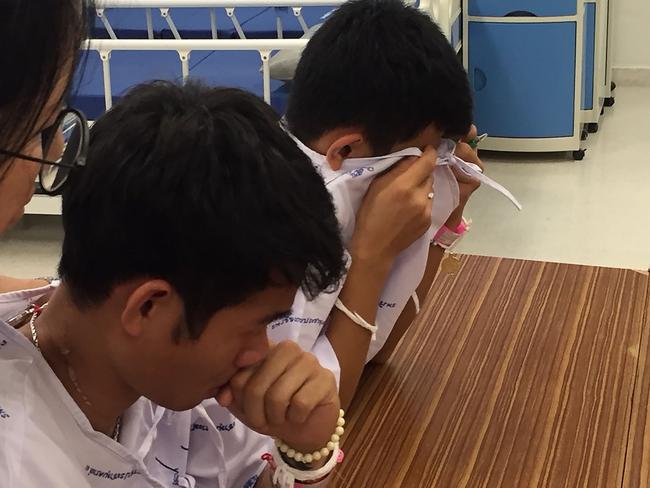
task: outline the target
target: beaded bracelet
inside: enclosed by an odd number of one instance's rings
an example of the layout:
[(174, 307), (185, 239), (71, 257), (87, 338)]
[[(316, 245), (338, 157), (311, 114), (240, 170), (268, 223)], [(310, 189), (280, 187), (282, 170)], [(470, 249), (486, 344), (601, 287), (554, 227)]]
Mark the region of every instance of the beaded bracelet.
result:
[(314, 461), (319, 461), (326, 457), (338, 447), (338, 444), (345, 431), (344, 427), (345, 423), (344, 412), (341, 408), (339, 412), (339, 417), (337, 421), (337, 426), (334, 433), (325, 447), (312, 453), (304, 454), (295, 450), (279, 439), (275, 439), (276, 446), (280, 452), (289, 458), (301, 463), (308, 464)]
[[(269, 454), (265, 454), (262, 459), (266, 460), (272, 470), (272, 482), (274, 487), (281, 488), (316, 488), (324, 486), (328, 483), (329, 476), (336, 466), (343, 461), (344, 456), (337, 443), (330, 457), (325, 465), (315, 470), (306, 470), (298, 469), (288, 464), (279, 451), (276, 452), (277, 458)], [(277, 459), (277, 464), (274, 460)]]

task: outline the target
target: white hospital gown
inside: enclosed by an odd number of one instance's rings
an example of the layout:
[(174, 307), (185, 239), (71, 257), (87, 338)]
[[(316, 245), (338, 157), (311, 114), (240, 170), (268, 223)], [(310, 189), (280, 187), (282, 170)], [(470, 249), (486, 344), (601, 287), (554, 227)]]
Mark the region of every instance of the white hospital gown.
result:
[[(375, 324), (378, 328), (375, 340), (371, 342), (366, 360), (372, 359), (385, 344), (397, 320), (416, 290), (424, 275), (431, 241), (459, 204), (459, 189), (457, 180), (452, 171), (452, 166), (502, 193), (518, 207), (519, 203), (507, 190), (455, 155), (455, 142), (444, 139), (438, 149), (438, 159), (434, 174), (431, 226), (426, 233), (398, 256), (382, 291), (376, 315)], [(422, 155), (418, 148), (411, 148), (381, 157), (346, 159), (338, 171), (332, 170), (324, 156), (309, 148), (294, 137), (297, 144), (310, 159), (323, 178), (327, 188), (332, 196), (344, 243), (347, 247), (355, 228), (356, 214), (373, 179), (405, 157)], [(296, 294), (291, 315), (269, 325), (269, 336), (273, 341), (292, 340), (300, 344), (303, 349), (313, 352), (324, 366), (332, 370), (339, 379), (340, 368), (335, 354), (325, 335), (328, 320), (343, 284), (336, 292), (322, 294), (309, 302), (301, 291)]]
[[(381, 295), (375, 322), (378, 328), (376, 338), (370, 345), (366, 360), (371, 359), (385, 343), (393, 327), (424, 275), (431, 239), (444, 224), (459, 203), (459, 187), (449, 165), (440, 165), (435, 169), (432, 225), (424, 235), (398, 256)], [(345, 246), (349, 243), (354, 231), (357, 212), (370, 184), (375, 177), (405, 157), (422, 155), (416, 147), (378, 158), (357, 158), (345, 160), (340, 170), (335, 171), (331, 169), (324, 156), (310, 149), (296, 139), (301, 149), (309, 156), (317, 170), (322, 176), (326, 185), (332, 195)], [(335, 355), (324, 333), (330, 315), (343, 283), (335, 293), (321, 294), (312, 301), (308, 301), (302, 292), (298, 292), (293, 305), (291, 315), (271, 324), (269, 335), (273, 341), (288, 340), (297, 341), (304, 349), (314, 352), (324, 366), (340, 375), (340, 369)]]
[[(271, 440), (244, 427), (236, 429), (237, 422), (232, 415), (211, 399), (189, 411), (173, 412), (142, 398), (124, 413), (119, 443), (93, 430), (86, 417), (61, 384), (37, 349), (21, 334), (0, 320), (0, 486), (14, 487), (83, 488), (163, 488), (175, 487), (196, 488), (252, 488), (264, 466), (258, 454), (270, 449)], [(51, 291), (51, 286), (36, 290), (0, 295), (0, 317), (7, 318), (17, 313), (38, 296)]]

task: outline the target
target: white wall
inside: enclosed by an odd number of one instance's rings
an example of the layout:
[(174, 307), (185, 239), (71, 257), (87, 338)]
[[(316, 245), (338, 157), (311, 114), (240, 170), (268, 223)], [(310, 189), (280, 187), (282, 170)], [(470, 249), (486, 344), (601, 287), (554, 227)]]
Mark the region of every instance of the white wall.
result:
[(626, 68), (633, 67), (650, 69), (650, 0), (610, 0), (610, 7), (612, 11), (612, 21), (614, 49), (613, 62), (613, 68)]

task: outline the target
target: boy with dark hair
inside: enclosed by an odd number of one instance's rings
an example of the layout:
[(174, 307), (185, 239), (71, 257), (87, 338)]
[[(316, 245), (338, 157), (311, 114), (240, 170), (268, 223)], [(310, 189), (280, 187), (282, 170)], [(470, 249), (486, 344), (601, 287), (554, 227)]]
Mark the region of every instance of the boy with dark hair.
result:
[[(340, 377), (340, 394), (344, 407), (351, 401), (365, 363), (370, 359), (386, 360), (418, 312), (420, 299), (426, 296), (446, 249), (455, 244), (468, 227), (462, 217), (469, 196), (479, 187), (479, 180), (495, 184), (481, 174), (482, 165), (475, 152), (464, 142), (474, 139), (477, 130), (472, 126), (472, 98), (467, 76), (454, 51), (435, 23), (424, 13), (397, 0), (352, 0), (335, 11), (314, 35), (303, 52), (294, 77), (286, 118), (287, 129), (321, 174), (334, 199), (345, 245), (351, 256), (352, 265), (340, 290), (310, 302), (298, 293), (292, 315), (271, 325), (271, 339), (292, 339), (313, 352)], [(369, 249), (355, 246), (357, 226), (367, 215), (358, 209), (366, 197), (368, 187), (378, 174), (404, 171), (404, 158), (421, 156), (423, 152), (438, 161), (430, 183), (411, 187), (402, 197), (406, 202), (427, 199), (431, 218), (420, 239), (401, 252), (382, 252), (390, 247), (390, 236), (371, 243), (375, 261), (368, 260)], [(456, 155), (474, 163), (468, 164)]]
[[(314, 357), (288, 342), (270, 345), (266, 333), (268, 322), (287, 313), (299, 286), (308, 297), (335, 288), (344, 268), (342, 246), (330, 197), (310, 162), (280, 128), (274, 111), (255, 96), (233, 89), (209, 89), (193, 83), (181, 87), (164, 82), (137, 87), (93, 126), (88, 157), (72, 172), (63, 200), (64, 245), (59, 269), (62, 281), (45, 307), (34, 307), (18, 331), (0, 321), (0, 468), (5, 486), (97, 487), (242, 487), (238, 465), (262, 462), (241, 451), (237, 460), (224, 458), (225, 446), (235, 421), (268, 436), (277, 437), (297, 451), (312, 453), (333, 441), (339, 415), (339, 401), (332, 373), (320, 366)], [(330, 453), (300, 465), (305, 474), (329, 461)], [(224, 407), (231, 411), (232, 424), (219, 424), (211, 413)], [(265, 475), (254, 486), (270, 486)]]
[(472, 122), (472, 97), (467, 76), (453, 49), (432, 19), (415, 7), (406, 6), (399, 0), (353, 0), (343, 5), (333, 13), (311, 39), (303, 52), (293, 80), (286, 117), (290, 130), (300, 141), (327, 156), (330, 163), (337, 167), (344, 158), (386, 155), (400, 148), (430, 144), (437, 148), (442, 136), (459, 139), (469, 133)]

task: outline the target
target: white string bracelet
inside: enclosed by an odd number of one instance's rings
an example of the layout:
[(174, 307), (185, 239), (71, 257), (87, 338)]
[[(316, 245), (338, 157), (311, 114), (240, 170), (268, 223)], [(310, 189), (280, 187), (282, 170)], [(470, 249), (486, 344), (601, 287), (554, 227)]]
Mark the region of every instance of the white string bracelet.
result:
[(371, 332), (373, 342), (376, 338), (376, 334), (378, 327), (369, 323), (358, 314), (349, 310), (338, 297), (335, 303), (336, 308), (342, 312), (353, 322)]
[[(314, 452), (305, 454), (298, 452), (279, 439), (275, 439), (274, 446), (275, 457), (267, 453), (261, 457), (268, 462), (273, 470), (273, 485), (279, 488), (294, 488), (296, 481), (301, 482), (318, 481), (319, 483), (313, 484), (315, 488), (320, 485), (320, 481), (325, 479), (338, 463), (343, 461), (343, 453), (339, 447), (339, 442), (345, 431), (345, 411), (340, 409), (335, 430), (326, 446)], [(313, 461), (319, 461), (325, 458), (332, 453), (330, 458), (324, 466), (315, 470), (302, 470), (294, 468), (285, 461), (284, 456), (300, 463), (309, 464)]]
[(411, 297), (414, 303), (416, 314), (416, 315), (419, 314), (421, 309), (420, 305), (419, 296), (418, 298), (417, 292), (414, 292)]
[(275, 448), (275, 453), (277, 456), (277, 465), (272, 478), (273, 484), (279, 488), (294, 488), (296, 482), (303, 482), (321, 480), (329, 475), (340, 461), (339, 460), (341, 452), (337, 442), (331, 452), (331, 456), (327, 463), (319, 469), (307, 471), (296, 469), (286, 463), (276, 445)]

